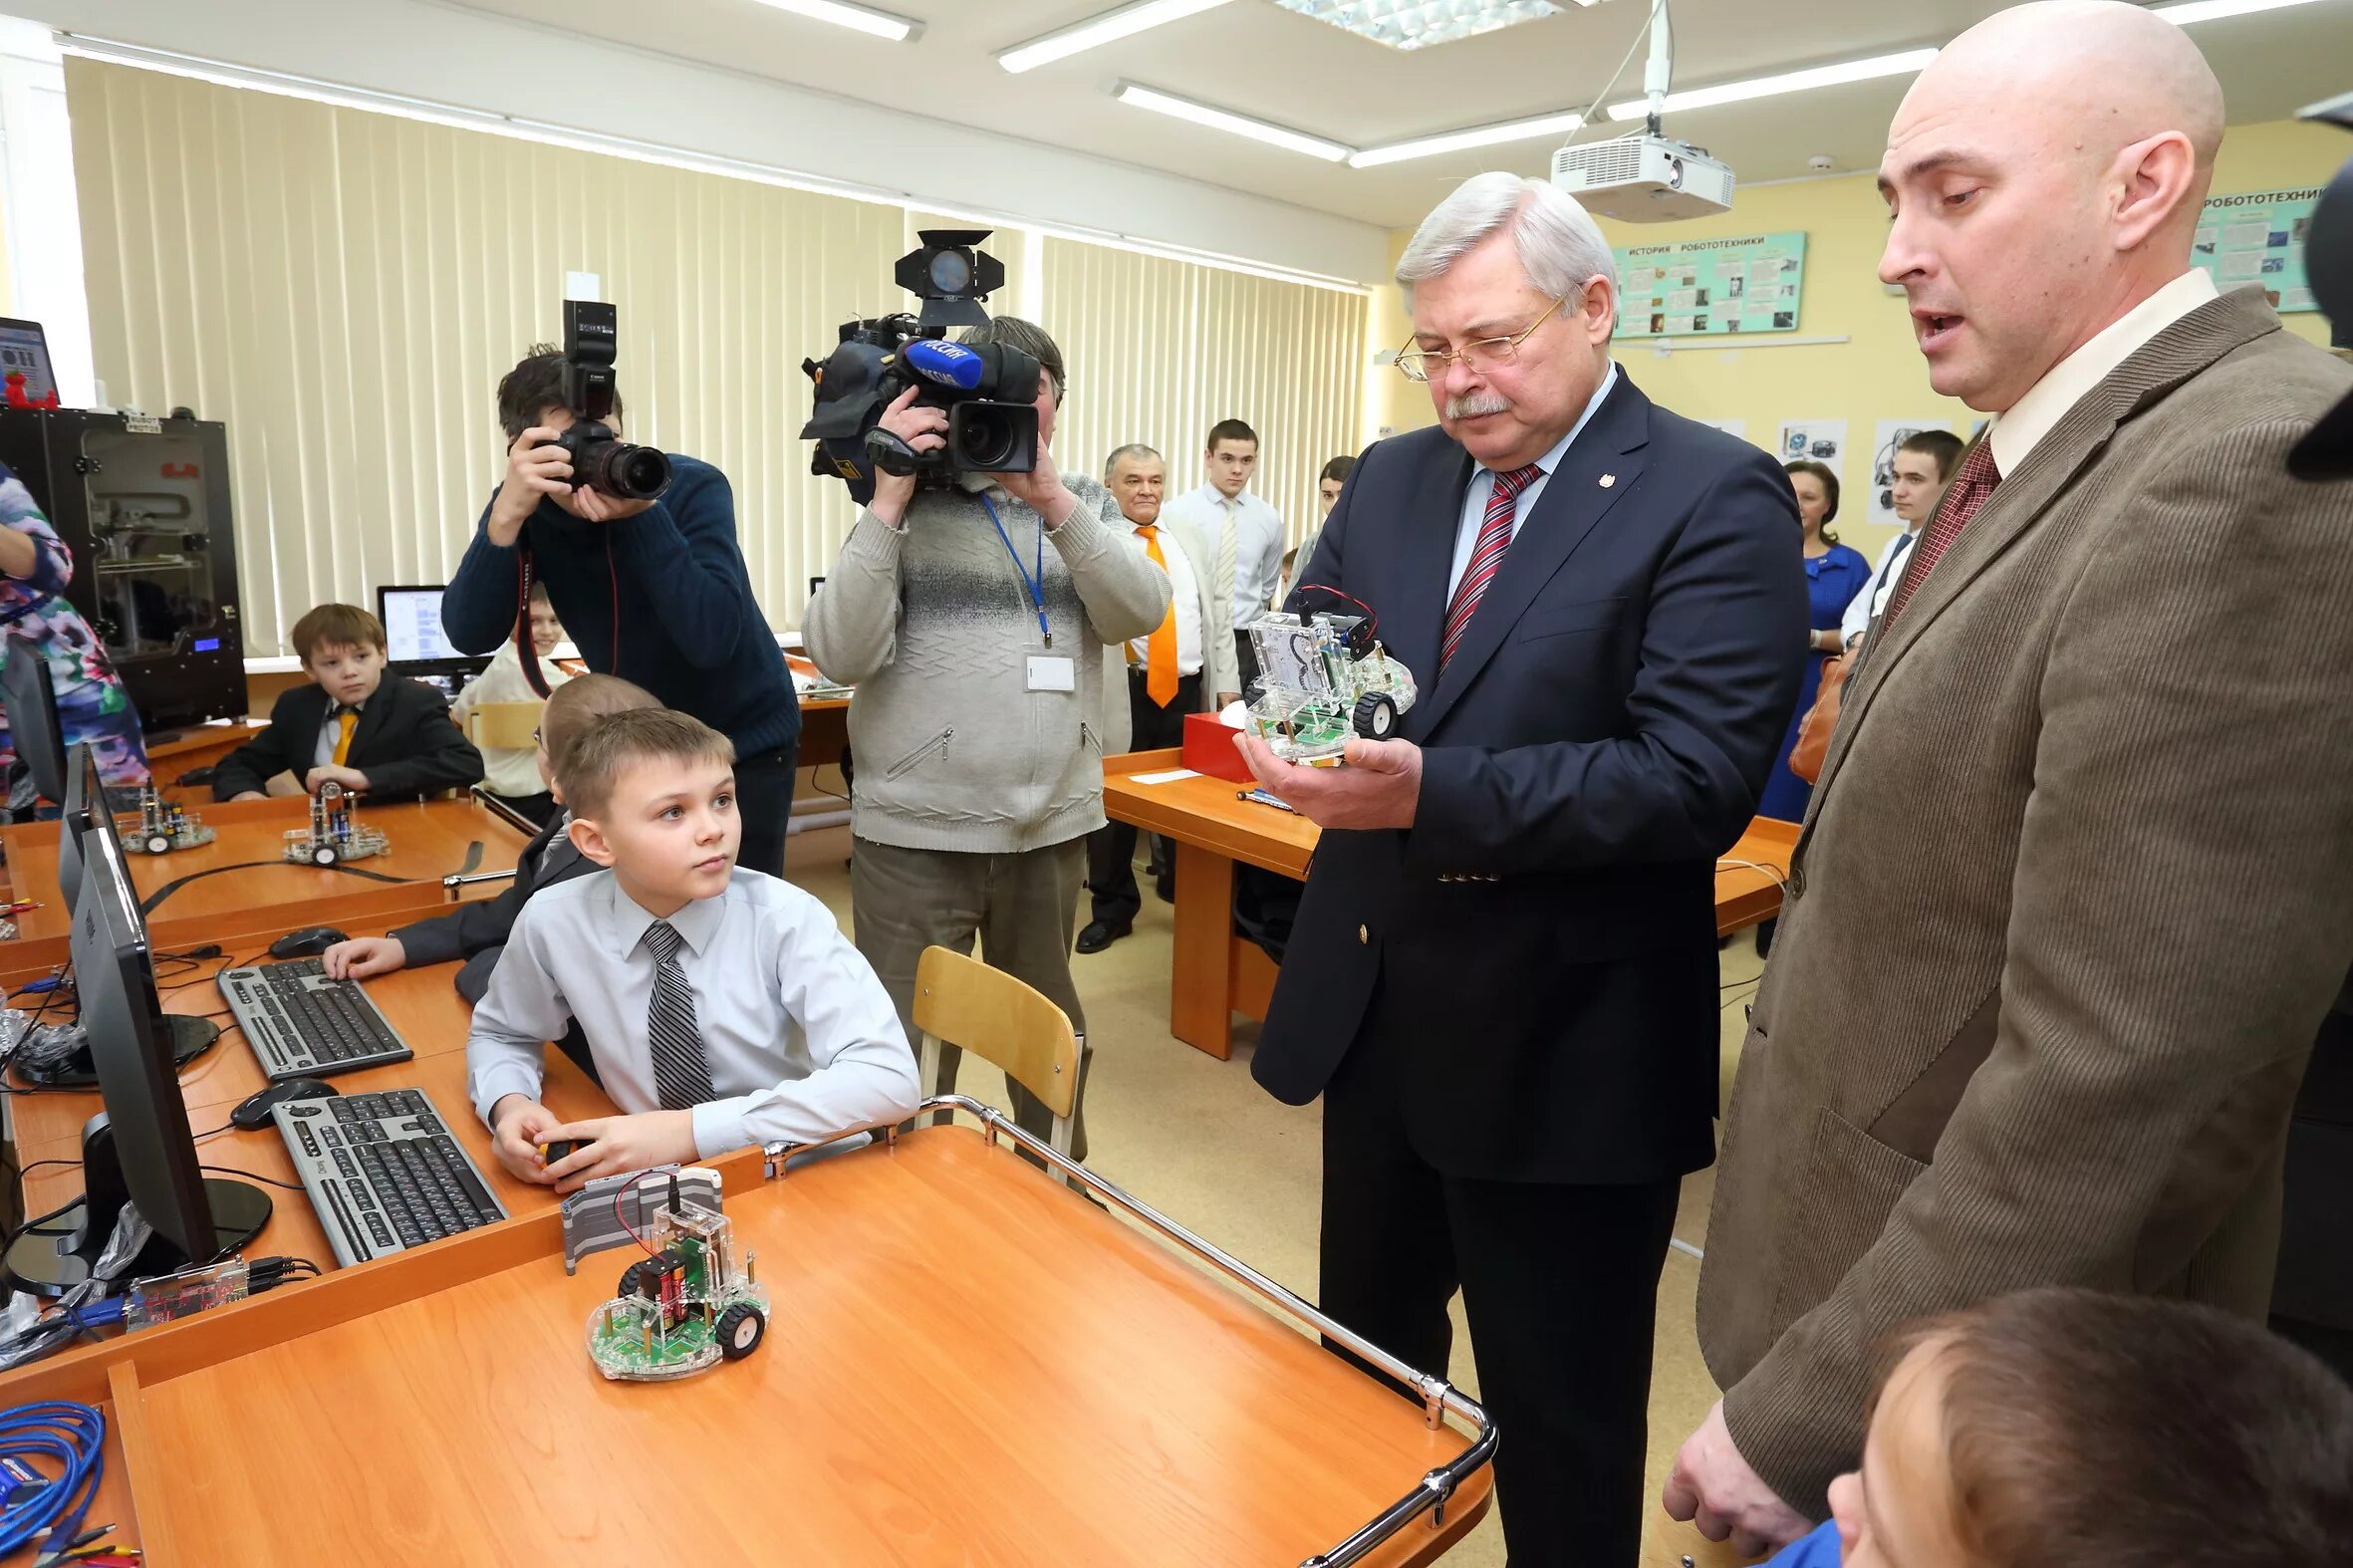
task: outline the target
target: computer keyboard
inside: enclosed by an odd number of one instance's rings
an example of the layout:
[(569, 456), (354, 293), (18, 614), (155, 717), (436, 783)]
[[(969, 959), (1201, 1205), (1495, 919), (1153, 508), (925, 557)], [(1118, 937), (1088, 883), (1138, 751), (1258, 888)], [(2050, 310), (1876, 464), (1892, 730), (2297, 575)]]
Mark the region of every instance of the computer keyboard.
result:
[(506, 1211), (421, 1090), (402, 1089), (347, 1096), (290, 1101), (271, 1111), (338, 1261), (349, 1266), (506, 1218)]
[(228, 970), (219, 976), (219, 988), (268, 1077), (274, 1081), (306, 1076), (323, 1076), (410, 1060), (414, 1054), (356, 981), (327, 979), (321, 958), (312, 957)]

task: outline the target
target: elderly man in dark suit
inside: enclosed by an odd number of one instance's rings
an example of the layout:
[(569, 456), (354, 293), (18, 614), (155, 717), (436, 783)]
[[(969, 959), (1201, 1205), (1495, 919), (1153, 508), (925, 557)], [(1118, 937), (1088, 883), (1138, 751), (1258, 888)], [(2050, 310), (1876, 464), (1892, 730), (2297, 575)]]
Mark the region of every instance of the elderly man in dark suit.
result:
[(2072, 1), (2001, 12), (1950, 45), (1916, 83), (1892, 126), (1880, 183), (1894, 219), (1880, 275), (1905, 287), (1934, 388), (1997, 417), (1971, 449), (1862, 650), (1794, 857), (1779, 936), (1753, 1015), (1730, 1110), (1699, 1303), (1700, 1343), (1725, 1397), (1681, 1452), (1668, 1507), (1750, 1549), (1798, 1534), (1860, 1450), (1874, 1344), (1895, 1324), (2028, 1286), (2061, 1284), (2186, 1297), (2259, 1315), (2270, 1294), (2283, 1137), (2305, 1059), (2353, 954), (2353, 731), (2344, 707), (2353, 658), (2353, 485), (2291, 479), (2287, 454), (2348, 387), (2346, 368), (2286, 334), (2257, 289), (2220, 295), (2190, 257), (2224, 121), (2220, 87), (2186, 34), (2134, 5)]
[(1747, 825), (1796, 694), (1808, 632), (1800, 527), (1791, 486), (1763, 451), (1652, 404), (1607, 354), (1618, 303), (1610, 249), (1575, 200), (1541, 182), (1489, 173), (1466, 182), (1426, 220), (1399, 264), (1416, 327), (1400, 368), (1429, 385), (1440, 425), (1374, 444), (1356, 465), (1301, 578), (1362, 602), (1421, 691), (1395, 739), (1352, 741), (1339, 769), (1286, 765), (1252, 736), (1242, 746), (1260, 781), (1324, 827), (1253, 1066), (1258, 1082), (1291, 1104), (1325, 1096), (1321, 1302), (1328, 1314), (1417, 1367), (1443, 1373), (1449, 1349), (1448, 1298), (1462, 1290), (1484, 1399), (1503, 1431), (1497, 1482), (1514, 1563), (1628, 1564), (1637, 1553), (1655, 1294), (1683, 1175), (1710, 1162), (1717, 1079), (1713, 861)]

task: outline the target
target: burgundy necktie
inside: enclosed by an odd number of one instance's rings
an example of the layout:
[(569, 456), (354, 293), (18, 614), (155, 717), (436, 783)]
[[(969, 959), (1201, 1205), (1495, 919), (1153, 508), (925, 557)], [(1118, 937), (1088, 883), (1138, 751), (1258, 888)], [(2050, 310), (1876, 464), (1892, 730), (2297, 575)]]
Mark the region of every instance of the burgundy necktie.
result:
[(1883, 613), (1883, 622), (1892, 623), (1933, 566), (2001, 482), (1989, 438), (1980, 439), (1966, 456), (1913, 553), (1913, 559)]
[(1484, 592), (1510, 544), (1517, 496), (1543, 473), (1539, 465), (1530, 464), (1508, 471), (1493, 472), (1493, 486), (1471, 556), (1447, 609), (1442, 632), (1440, 669), (1451, 657)]

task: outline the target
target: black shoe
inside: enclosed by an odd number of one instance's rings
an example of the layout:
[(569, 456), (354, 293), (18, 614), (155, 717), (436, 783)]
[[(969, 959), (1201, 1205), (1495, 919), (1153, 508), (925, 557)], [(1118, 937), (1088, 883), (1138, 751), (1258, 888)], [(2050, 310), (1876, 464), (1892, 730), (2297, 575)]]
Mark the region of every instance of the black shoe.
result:
[(1076, 949), (1081, 955), (1102, 951), (1118, 939), (1132, 933), (1132, 922), (1113, 923), (1096, 919), (1084, 927), (1077, 938)]
[(1175, 882), (1173, 877), (1163, 877), (1156, 882), (1156, 892), (1161, 901), (1172, 905), (1176, 902), (1175, 893)]

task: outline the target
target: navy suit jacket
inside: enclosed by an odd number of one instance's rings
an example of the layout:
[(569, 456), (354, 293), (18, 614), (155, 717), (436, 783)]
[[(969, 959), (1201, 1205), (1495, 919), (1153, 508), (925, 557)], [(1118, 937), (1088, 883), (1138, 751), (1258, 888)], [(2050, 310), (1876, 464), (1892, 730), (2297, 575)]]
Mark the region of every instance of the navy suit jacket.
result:
[[(1413, 671), (1420, 692), (1399, 733), (1425, 749), (1417, 822), (1410, 830), (1322, 834), (1252, 1067), (1258, 1082), (1290, 1104), (1315, 1099), (1360, 1040), (1384, 1040), (1382, 1069), (1419, 1155), (1441, 1171), (1473, 1178), (1613, 1183), (1665, 1178), (1709, 1164), (1718, 1084), (1713, 862), (1746, 828), (1793, 708), (1807, 652), (1808, 606), (1795, 497), (1780, 467), (1761, 449), (1654, 405), (1620, 370), (1619, 382), (1546, 481), (1441, 676), (1437, 665), (1450, 564), (1472, 460), (1435, 426), (1374, 444), (1357, 463), (1300, 581), (1337, 588), (1373, 610), (1384, 646)], [(1336, 608), (1309, 591), (1306, 608)]]

